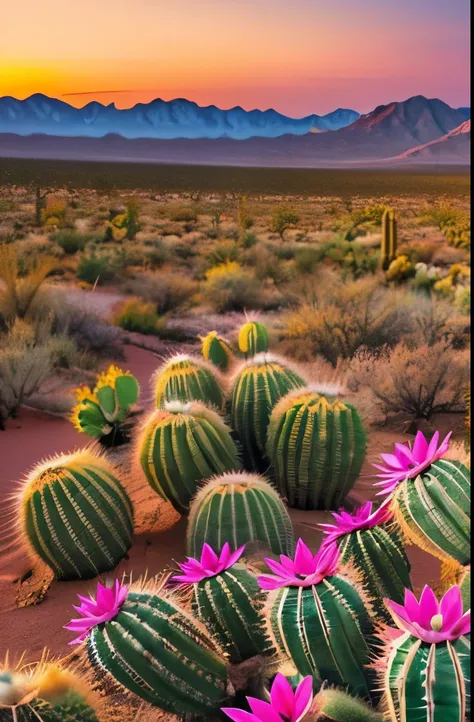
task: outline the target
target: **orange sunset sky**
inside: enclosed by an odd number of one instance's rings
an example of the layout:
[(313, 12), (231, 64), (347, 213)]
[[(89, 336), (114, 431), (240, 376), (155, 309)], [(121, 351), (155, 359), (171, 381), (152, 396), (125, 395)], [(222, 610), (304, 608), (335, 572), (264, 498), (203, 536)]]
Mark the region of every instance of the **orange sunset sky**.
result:
[(2, 12), (2, 39), (0, 43), (0, 94), (23, 98), (38, 91), (81, 107), (93, 99), (126, 107), (158, 97), (168, 100), (183, 96), (202, 105), (213, 104), (223, 108), (241, 105), (247, 109), (272, 107), (292, 116), (329, 112), (337, 107), (351, 107), (365, 113), (377, 105), (417, 94), (440, 98), (454, 106), (469, 105), (469, 0), (291, 0), (28, 0), (6, 0)]

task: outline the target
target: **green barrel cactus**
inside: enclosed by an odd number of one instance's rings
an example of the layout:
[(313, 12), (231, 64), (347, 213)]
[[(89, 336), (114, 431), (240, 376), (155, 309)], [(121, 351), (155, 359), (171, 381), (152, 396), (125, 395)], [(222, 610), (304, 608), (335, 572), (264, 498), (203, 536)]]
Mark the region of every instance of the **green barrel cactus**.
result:
[(268, 429), (267, 453), (281, 494), (288, 500), (289, 506), (309, 510), (338, 508), (354, 485), (364, 462), (366, 446), (366, 433), (356, 408), (340, 400), (322, 395), (309, 388), (291, 392), (277, 403), (272, 412)]
[(92, 392), (87, 386), (76, 389), (77, 404), (73, 408), (70, 418), (77, 430), (97, 439), (105, 445), (117, 445), (128, 440), (128, 434), (124, 423), (133, 405), (137, 402), (139, 391), (139, 385), (134, 376), (112, 365), (105, 373), (99, 375), (96, 385)]
[(339, 551), (333, 543), (314, 555), (300, 538), (297, 545), (294, 560), (281, 556), (281, 564), (271, 559), (264, 560), (273, 574), (260, 576), (258, 580), (261, 588), (269, 591), (274, 590), (269, 596), (268, 619), (275, 645), (290, 660), (301, 675), (312, 676), (316, 685), (320, 685), (324, 682), (347, 688), (350, 693), (369, 699), (373, 693), (374, 672), (366, 665), (370, 664), (372, 651), (370, 643), (373, 638), (373, 628), (368, 609), (362, 592), (346, 572), (338, 571)]
[(395, 519), (408, 541), (416, 545), (449, 564), (454, 560), (463, 566), (470, 561), (470, 471), (465, 465), (458, 461), (441, 458), (448, 452), (450, 433), (439, 446), (439, 432), (435, 433), (429, 443), (420, 430), (416, 436), (413, 446), (396, 444), (394, 454), (381, 454), (383, 464), (374, 465), (381, 472), (377, 476), (382, 480), (375, 484), (383, 488), (380, 494), (389, 495), (391, 508)]
[(256, 577), (239, 560), (245, 549), (244, 545), (232, 553), (227, 542), (218, 556), (208, 544), (204, 545), (200, 560), (188, 557), (188, 561), (180, 565), (181, 574), (174, 576), (173, 580), (183, 585), (192, 585), (193, 590), (192, 609), (195, 616), (202, 621), (211, 634), (219, 643), (227, 654), (231, 663), (237, 664), (259, 655), (267, 654), (272, 651), (271, 642), (266, 633), (263, 611), (265, 596), (259, 588)]
[(464, 722), (470, 718), (470, 641), (468, 636), (470, 631), (470, 611), (464, 614), (459, 587), (455, 586), (448, 590), (439, 604), (430, 587), (425, 587), (418, 603), (413, 593), (407, 592), (404, 606), (389, 602), (395, 622), (401, 631), (400, 635), (388, 634), (384, 657), (380, 661), (386, 706), (391, 720), (446, 722)]
[(268, 351), (268, 332), (265, 326), (261, 323), (254, 321), (248, 321), (239, 329), (238, 340), (239, 349), (246, 357), (255, 355), (259, 353)]
[(203, 338), (200, 339), (202, 343), (202, 352), (203, 358), (211, 363), (223, 372), (227, 372), (235, 359), (234, 355), (229, 343), (225, 339), (218, 335), (217, 331), (212, 331)]
[(222, 410), (224, 403), (224, 393), (219, 373), (216, 367), (202, 359), (183, 354), (174, 356), (156, 370), (152, 380), (156, 407), (161, 409), (166, 401), (201, 401)]
[(305, 386), (303, 378), (294, 370), (290, 367), (286, 361), (272, 355), (260, 354), (248, 360), (239, 368), (234, 376), (231, 399), (231, 425), (237, 433), (242, 444), (243, 449), (244, 465), (253, 470), (264, 471), (268, 464), (265, 460), (268, 426), (272, 409), (282, 396), (286, 395), (290, 390)]
[(384, 718), (382, 713), (375, 710), (360, 699), (350, 695), (339, 689), (323, 688), (316, 696), (316, 707), (319, 711), (315, 722), (383, 722)]
[(410, 572), (411, 568), (396, 526), (392, 520), (393, 515), (386, 503), (372, 512), (373, 502), (368, 502), (351, 515), (343, 510), (333, 514), (336, 524), (319, 524), (325, 535), (323, 546), (335, 543), (339, 550), (342, 564), (351, 564), (360, 575), (360, 583), (378, 615), (387, 621), (391, 619), (385, 604), (385, 599), (389, 598), (402, 603), (406, 588), (411, 589)]
[(215, 474), (238, 469), (240, 465), (235, 444), (230, 435), (231, 431), (218, 414), (199, 402), (176, 402), (165, 402), (165, 408), (153, 411), (146, 419), (137, 438), (136, 452), (137, 466), (143, 471), (151, 487), (165, 500), (170, 502), (179, 513), (184, 514), (188, 512), (191, 499), (197, 491), (199, 482)]
[(266, 480), (259, 476), (238, 472), (224, 474), (209, 480), (196, 495), (191, 504), (187, 532), (187, 553), (194, 558), (200, 556), (205, 542), (219, 554), (227, 541), (234, 550), (243, 544), (258, 543), (265, 546), (274, 553), (292, 554), (294, 547), (293, 527), (285, 506), (278, 494)]
[(228, 684), (227, 667), (222, 652), (200, 623), (183, 609), (172, 595), (164, 592), (162, 587), (154, 581), (147, 584), (136, 583), (129, 588), (116, 580), (114, 588), (106, 589), (99, 583), (96, 598), (84, 601), (76, 608), (82, 618), (72, 620), (66, 628), (81, 634), (73, 643), (81, 643), (86, 640), (89, 659), (101, 676), (116, 683), (120, 688), (168, 712), (183, 715), (187, 713), (204, 714), (214, 712), (228, 699), (231, 688)]
[(75, 453), (59, 456), (41, 463), (34, 467), (25, 481), (19, 499), (19, 524), (25, 543), (34, 556), (40, 557), (54, 572), (57, 578), (63, 580), (86, 579), (111, 570), (117, 565), (131, 547), (133, 528), (133, 512), (131, 502), (114, 469), (103, 457), (84, 449)]
[(471, 583), (470, 570), (470, 564), (463, 567), (459, 577), (459, 584), (461, 591), (461, 595), (464, 609), (471, 609), (471, 600), (470, 587)]
[(97, 695), (93, 693), (77, 675), (55, 663), (48, 662), (48, 654), (43, 654), (42, 660), (32, 665), (24, 663), (22, 657), (17, 665), (11, 665), (7, 656), (4, 662), (0, 664), (0, 722), (99, 722), (97, 709), (100, 705)]

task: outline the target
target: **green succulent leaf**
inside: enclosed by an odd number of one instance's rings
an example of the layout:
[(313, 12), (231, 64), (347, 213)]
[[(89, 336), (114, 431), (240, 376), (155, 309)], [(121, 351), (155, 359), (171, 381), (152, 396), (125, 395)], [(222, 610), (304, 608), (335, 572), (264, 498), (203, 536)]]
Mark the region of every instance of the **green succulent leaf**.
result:
[(117, 378), (115, 384), (115, 388), (118, 405), (122, 408), (127, 408), (136, 403), (139, 395), (139, 386), (137, 381), (134, 376), (128, 375), (124, 375)]
[(103, 414), (108, 421), (114, 420), (118, 405), (115, 390), (110, 386), (104, 386), (99, 389), (96, 394), (100, 404)]

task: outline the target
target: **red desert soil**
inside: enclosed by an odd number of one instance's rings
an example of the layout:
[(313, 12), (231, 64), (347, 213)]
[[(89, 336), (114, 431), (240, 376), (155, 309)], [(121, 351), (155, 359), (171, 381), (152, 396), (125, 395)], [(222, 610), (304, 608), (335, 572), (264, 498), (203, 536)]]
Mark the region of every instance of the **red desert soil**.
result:
[[(12, 653), (20, 653), (27, 649), (32, 657), (39, 654), (46, 645), (55, 654), (67, 654), (71, 634), (62, 628), (74, 614), (72, 606), (76, 601), (78, 593), (85, 594), (95, 589), (97, 581), (53, 582), (44, 599), (39, 605), (18, 608), (16, 602), (21, 578), (31, 569), (31, 563), (23, 552), (18, 549), (3, 550), (1, 542), (10, 529), (2, 529), (0, 541), (0, 656), (9, 649)], [(28, 410), (23, 408), (18, 418), (9, 422), (6, 432), (0, 432), (0, 510), (7, 507), (6, 500), (28, 469), (40, 459), (56, 453), (69, 451), (85, 444), (85, 437), (77, 432), (67, 420)], [(116, 571), (117, 576), (133, 571), (134, 579), (146, 572), (152, 576), (160, 572), (174, 560), (182, 560), (185, 553), (185, 519), (183, 518), (165, 531), (137, 535), (128, 559), (122, 561)], [(385, 430), (371, 431), (367, 458), (362, 474), (355, 488), (355, 495), (360, 499), (373, 499), (371, 462), (375, 461), (379, 453), (391, 450), (395, 441), (405, 441), (410, 437)], [(159, 358), (148, 351), (129, 346), (125, 348), (127, 366), (138, 378), (142, 386), (142, 402), (145, 407), (151, 402), (148, 387), (150, 375), (159, 363)], [(418, 588), (427, 582), (437, 582), (439, 577), (439, 562), (413, 546), (409, 549), (414, 583)], [(309, 526), (328, 519), (329, 514), (322, 512), (291, 511), (296, 536), (302, 536), (314, 550), (319, 545), (320, 533)], [(146, 486), (132, 490), (132, 498), (141, 505), (156, 506), (156, 498)], [(169, 527), (174, 521), (174, 512), (164, 509), (162, 517)]]

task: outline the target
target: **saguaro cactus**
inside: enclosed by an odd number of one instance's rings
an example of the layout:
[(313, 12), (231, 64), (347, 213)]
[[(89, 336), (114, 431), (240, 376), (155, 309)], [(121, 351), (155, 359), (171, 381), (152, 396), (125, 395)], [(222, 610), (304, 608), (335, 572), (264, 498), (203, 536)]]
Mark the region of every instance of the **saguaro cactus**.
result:
[(180, 564), (181, 574), (174, 576), (173, 580), (184, 585), (193, 584), (193, 613), (201, 620), (212, 635), (217, 639), (229, 656), (231, 662), (235, 664), (249, 659), (255, 656), (269, 653), (272, 649), (271, 642), (266, 633), (264, 619), (262, 613), (265, 597), (258, 585), (256, 577), (239, 561), (245, 549), (245, 544), (232, 553), (227, 542), (218, 556), (209, 545), (204, 544), (200, 560), (189, 557), (187, 562)]
[(396, 258), (398, 241), (397, 222), (393, 212), (387, 208), (382, 215), (382, 225), (381, 258), (380, 260), (382, 269), (387, 270), (391, 262)]
[(395, 622), (401, 633), (388, 635), (384, 658), (381, 662), (386, 703), (391, 720), (430, 720), (444, 722), (462, 722), (470, 718), (470, 643), (467, 636), (470, 631), (470, 611), (464, 614), (459, 587), (450, 588), (439, 604), (430, 587), (425, 587), (418, 602), (412, 592), (407, 591), (404, 606), (388, 601), (388, 606)]
[(239, 472), (224, 474), (209, 480), (193, 499), (190, 510), (187, 533), (187, 551), (190, 556), (199, 557), (206, 542), (217, 553), (222, 551), (224, 544), (228, 541), (234, 550), (244, 544), (255, 542), (268, 547), (274, 553), (292, 554), (294, 548), (293, 527), (286, 508), (278, 494), (263, 477)]
[(429, 444), (422, 432), (418, 432), (412, 448), (408, 445), (396, 445), (394, 454), (382, 454), (383, 465), (375, 465), (382, 473), (377, 475), (381, 480), (375, 485), (382, 487), (381, 495), (389, 494), (394, 517), (407, 539), (445, 562), (456, 560), (460, 565), (470, 562), (470, 471), (461, 462), (442, 458), (448, 450), (450, 433), (438, 447), (439, 433), (435, 432)]
[(267, 451), (281, 494), (288, 499), (289, 506), (304, 509), (337, 509), (342, 503), (358, 477), (365, 457), (366, 436), (362, 422), (355, 408), (341, 400), (321, 395), (310, 388), (291, 392), (277, 403), (272, 412), (268, 429)]
[(268, 354), (260, 354), (243, 363), (234, 376), (231, 400), (231, 422), (232, 426), (238, 434), (243, 447), (245, 466), (254, 470), (264, 471), (266, 466), (265, 457), (267, 438), (267, 428), (269, 423), (271, 411), (278, 400), (292, 389), (304, 386), (304, 380), (298, 373), (289, 366), (286, 360)]
[(90, 578), (114, 568), (125, 555), (132, 543), (133, 521), (132, 505), (114, 469), (103, 457), (85, 449), (71, 454), (61, 455), (40, 463), (32, 469), (25, 482), (19, 498), (18, 516), (21, 533), (30, 551), (41, 558), (54, 572), (58, 579), (68, 580), (82, 578)]
[(373, 671), (366, 666), (370, 663), (371, 650), (369, 645), (373, 632), (368, 609), (361, 592), (354, 581), (338, 568), (339, 554), (336, 545), (330, 545), (314, 555), (300, 538), (297, 545), (294, 560), (281, 555), (281, 564), (269, 558), (265, 560), (272, 574), (259, 577), (259, 585), (266, 590), (275, 590), (274, 594), (269, 596), (269, 622), (277, 646), (293, 663), (300, 674), (312, 676), (318, 685), (325, 681), (331, 684), (347, 687), (349, 691), (360, 696), (370, 698), (372, 691)]
[(226, 664), (221, 651), (198, 621), (182, 609), (173, 596), (165, 593), (154, 580), (147, 584), (136, 583), (129, 588), (116, 581), (113, 588), (107, 589), (99, 583), (96, 598), (82, 599), (80, 607), (75, 607), (81, 617), (71, 621), (67, 629), (81, 634), (73, 642), (80, 643), (86, 640), (90, 661), (108, 677), (129, 692), (166, 711), (180, 714), (193, 713), (209, 713), (219, 708), (229, 696)]
[(213, 475), (241, 468), (236, 447), (230, 435), (231, 430), (225, 424), (218, 414), (199, 402), (176, 402), (165, 402), (165, 408), (156, 410), (147, 417), (137, 437), (136, 453), (137, 467), (141, 468), (151, 486), (164, 500), (169, 501), (180, 514), (187, 513), (191, 499), (197, 491), (199, 482)]
[(218, 409), (222, 409), (224, 402), (224, 394), (221, 383), (216, 367), (202, 359), (197, 358), (184, 354), (172, 357), (156, 370), (152, 380), (156, 406), (161, 409), (166, 401), (199, 401), (214, 406)]

